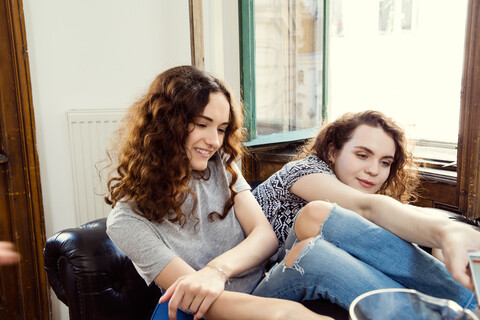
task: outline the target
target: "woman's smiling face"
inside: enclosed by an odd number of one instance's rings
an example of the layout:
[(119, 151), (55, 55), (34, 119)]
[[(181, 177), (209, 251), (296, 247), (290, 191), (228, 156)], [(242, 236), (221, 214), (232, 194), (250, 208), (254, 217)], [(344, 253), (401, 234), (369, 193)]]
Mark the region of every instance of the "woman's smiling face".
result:
[(391, 136), (386, 133), (382, 128), (365, 125), (360, 125), (353, 131), (351, 139), (345, 143), (340, 150), (330, 150), (329, 159), (333, 164), (333, 169), (338, 179), (342, 182), (362, 192), (372, 194), (376, 193), (382, 186), (389, 176), (391, 165), (394, 159), (395, 153), (395, 143)]
[(209, 101), (203, 111), (203, 113), (195, 118), (193, 123), (189, 125), (189, 134), (186, 140), (185, 146), (190, 163), (193, 170), (201, 171), (206, 169), (209, 160), (222, 145), (225, 136), (225, 132), (229, 124), (230, 106), (224, 94), (222, 93), (211, 93), (209, 97)]

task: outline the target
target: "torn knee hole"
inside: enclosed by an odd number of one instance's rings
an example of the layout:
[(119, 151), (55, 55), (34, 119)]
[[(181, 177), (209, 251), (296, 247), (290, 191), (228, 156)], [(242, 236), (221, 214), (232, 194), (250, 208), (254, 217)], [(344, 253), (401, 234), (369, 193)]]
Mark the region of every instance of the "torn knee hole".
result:
[(313, 239), (314, 238), (308, 238), (310, 239), (305, 239), (299, 242), (292, 247), (289, 251), (285, 257), (285, 266), (290, 267), (292, 266), (305, 246), (309, 243), (309, 241)]

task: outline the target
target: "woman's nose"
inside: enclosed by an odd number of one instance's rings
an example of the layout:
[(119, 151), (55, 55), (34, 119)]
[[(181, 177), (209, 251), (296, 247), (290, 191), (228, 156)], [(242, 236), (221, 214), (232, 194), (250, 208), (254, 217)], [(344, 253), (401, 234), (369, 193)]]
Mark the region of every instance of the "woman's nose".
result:
[(217, 130), (212, 130), (205, 139), (207, 144), (213, 146), (211, 147), (218, 148), (220, 145), (220, 139)]
[(379, 165), (376, 163), (371, 163), (366, 169), (365, 171), (369, 174), (373, 176), (374, 176), (378, 175), (379, 171)]

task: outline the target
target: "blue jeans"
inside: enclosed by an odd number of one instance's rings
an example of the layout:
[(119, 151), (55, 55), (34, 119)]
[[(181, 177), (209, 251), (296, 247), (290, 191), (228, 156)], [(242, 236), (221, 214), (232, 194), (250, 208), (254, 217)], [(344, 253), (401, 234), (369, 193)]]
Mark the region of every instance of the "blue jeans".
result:
[[(168, 320), (170, 319), (168, 315), (168, 302), (163, 302), (165, 303), (157, 304), (157, 305), (154, 311), (150, 320)], [(193, 315), (188, 314), (179, 309), (177, 311), (177, 320), (193, 320)]]
[[(280, 298), (297, 301), (313, 300), (320, 298), (327, 299), (347, 309), (356, 297), (368, 291), (387, 288), (410, 288), (435, 297), (453, 300), (464, 308), (475, 309), (477, 305), (474, 294), (455, 280), (447, 270), (445, 265), (415, 245), (405, 241), (388, 231), (374, 224), (355, 213), (335, 205), (323, 225), (319, 235), (305, 246), (293, 264), (287, 267), (284, 259), (273, 266), (256, 288), (252, 294), (260, 296)], [(293, 227), (285, 243), (287, 252), (297, 241)]]

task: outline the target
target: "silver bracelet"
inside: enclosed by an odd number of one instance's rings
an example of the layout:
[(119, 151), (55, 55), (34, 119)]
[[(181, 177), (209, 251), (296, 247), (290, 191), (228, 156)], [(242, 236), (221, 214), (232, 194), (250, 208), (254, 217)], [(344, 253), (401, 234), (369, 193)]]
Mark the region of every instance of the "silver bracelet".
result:
[(228, 276), (225, 271), (221, 268), (220, 267), (208, 264), (205, 266), (213, 268), (217, 270), (224, 276), (225, 276), (227, 284), (230, 284), (230, 281)]

